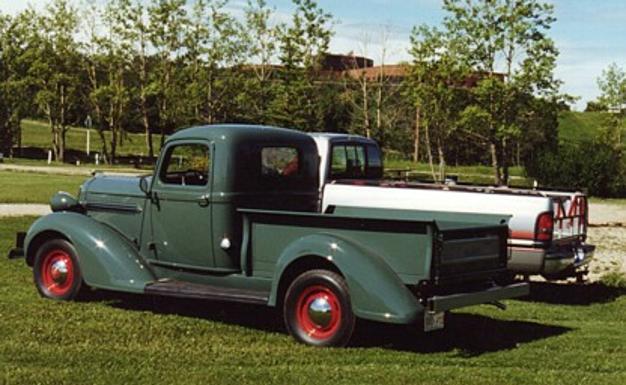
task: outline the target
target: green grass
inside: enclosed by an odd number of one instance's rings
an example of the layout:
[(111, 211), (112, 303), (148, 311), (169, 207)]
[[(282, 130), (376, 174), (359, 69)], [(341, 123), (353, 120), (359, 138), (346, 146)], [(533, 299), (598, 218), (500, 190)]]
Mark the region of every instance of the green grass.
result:
[[(482, 184), (494, 184), (493, 169), (489, 166), (476, 165), (474, 166), (446, 166), (446, 174), (451, 175), (458, 176), (461, 183)], [(384, 165), (387, 170), (411, 170), (413, 178), (424, 180), (432, 180), (430, 165), (426, 163), (417, 163), (406, 160), (386, 160)], [(532, 186), (532, 180), (525, 178), (524, 167), (510, 167), (510, 177), (511, 175), (510, 185), (517, 187), (528, 187)], [(437, 171), (437, 165), (434, 170)]]
[[(50, 148), (51, 138), (50, 129), (47, 122), (31, 120), (24, 120), (22, 123), (22, 145), (25, 147), (33, 147), (45, 149)], [(133, 133), (129, 133), (124, 141), (123, 145), (118, 145), (117, 155), (147, 155), (147, 151), (145, 145), (145, 135)], [(73, 127), (67, 132), (66, 139), (66, 148), (75, 150), (86, 151), (86, 129), (79, 127)], [(90, 144), (92, 153), (100, 152), (102, 146), (102, 142), (96, 130), (92, 128), (90, 136)], [(154, 134), (153, 139), (155, 151), (158, 152), (160, 143), (160, 136)], [(105, 131), (105, 135), (109, 148), (110, 138), (110, 133)]]
[[(561, 141), (568, 141), (577, 142), (583, 140), (592, 140), (600, 135), (604, 127), (609, 116), (607, 112), (580, 112), (568, 111), (560, 114), (559, 119), (559, 136)], [(626, 118), (623, 125), (623, 137), (626, 132)]]
[(78, 187), (88, 178), (84, 176), (72, 176), (47, 174), (0, 171), (0, 187), (0, 203), (47, 203), (55, 192), (62, 191), (66, 191), (74, 195), (78, 192)]
[(49, 165), (46, 160), (38, 159), (14, 158), (5, 158), (2, 163), (3, 164), (10, 165), (44, 167), (61, 168), (75, 168), (87, 171), (96, 170), (103, 171), (124, 172), (141, 172), (153, 169), (152, 165), (144, 165), (140, 167), (139, 171), (136, 167), (125, 164), (114, 164), (112, 165), (101, 163), (97, 166), (93, 163), (81, 163), (77, 165), (74, 163), (64, 163), (52, 161)]
[[(31, 272), (22, 260), (11, 261), (0, 258), (0, 383), (5, 384), (255, 384), (525, 384), (584, 384), (623, 385), (626, 381), (626, 299), (623, 290), (597, 284), (588, 286), (535, 284), (531, 298), (523, 301), (506, 301), (510, 308), (505, 312), (486, 306), (474, 307), (451, 314), (445, 331), (422, 335), (402, 327), (374, 324), (360, 324), (352, 347), (345, 349), (317, 349), (297, 344), (285, 333), (279, 316), (268, 308), (197, 301), (157, 301), (139, 296), (97, 292), (84, 302), (60, 303), (39, 298), (32, 283)], [(0, 254), (4, 255), (11, 245), (15, 231), (26, 229), (33, 218), (0, 219)]]

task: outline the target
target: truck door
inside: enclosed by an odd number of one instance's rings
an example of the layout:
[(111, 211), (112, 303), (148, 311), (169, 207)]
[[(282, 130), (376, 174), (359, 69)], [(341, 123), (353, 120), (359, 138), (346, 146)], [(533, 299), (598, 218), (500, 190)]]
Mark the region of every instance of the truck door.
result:
[(152, 235), (152, 245), (156, 260), (164, 266), (199, 268), (210, 268), (214, 266), (211, 220), (212, 209), (211, 204), (212, 167), (211, 156), (211, 143), (204, 141), (177, 141), (169, 144), (163, 151), (152, 185), (152, 199), (149, 217)]

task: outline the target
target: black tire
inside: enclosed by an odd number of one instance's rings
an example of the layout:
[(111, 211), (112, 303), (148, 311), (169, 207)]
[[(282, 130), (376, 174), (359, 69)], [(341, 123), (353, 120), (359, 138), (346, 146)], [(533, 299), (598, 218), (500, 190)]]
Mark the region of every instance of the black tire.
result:
[[(291, 283), (285, 295), (283, 311), (285, 323), (288, 332), (298, 341), (310, 345), (322, 347), (333, 346), (337, 347), (347, 345), (353, 333), (356, 319), (352, 310), (348, 287), (344, 279), (339, 274), (325, 270), (311, 270), (300, 275)], [(318, 306), (318, 312), (314, 311), (313, 306)]]
[(37, 289), (41, 296), (57, 300), (63, 300), (67, 301), (77, 299), (82, 293), (86, 285), (84, 285), (76, 251), (71, 243), (62, 239), (52, 239), (44, 243), (36, 252), (33, 268), (34, 282)]

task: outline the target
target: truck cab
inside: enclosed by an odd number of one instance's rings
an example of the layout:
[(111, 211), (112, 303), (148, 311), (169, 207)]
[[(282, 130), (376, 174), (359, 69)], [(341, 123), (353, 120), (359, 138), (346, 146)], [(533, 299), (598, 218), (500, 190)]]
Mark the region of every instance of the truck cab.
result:
[(22, 247), (28, 265), (33, 269), (35, 285), (41, 296), (57, 300), (71, 300), (83, 295), (85, 287), (153, 295), (262, 304), (282, 310), (287, 330), (298, 341), (317, 346), (342, 346), (349, 343), (357, 318), (400, 324), (418, 324), (427, 331), (443, 328), (447, 310), (527, 295), (527, 283), (498, 286), (494, 280), (507, 269), (508, 215), (459, 214), (335, 206), (323, 213), (318, 212), (319, 196), (318, 150), (314, 140), (306, 133), (274, 127), (239, 125), (200, 126), (178, 132), (167, 140), (153, 175), (141, 177), (96, 176), (83, 183), (77, 198), (61, 192), (50, 201), (53, 213), (37, 220), (25, 235)]
[(321, 190), (328, 181), (337, 180), (353, 179), (360, 180), (377, 180), (383, 178), (383, 167), (382, 152), (377, 142), (371, 139), (356, 135), (329, 133), (312, 133), (311, 136), (315, 141), (320, 158), (319, 179), (319, 185)]

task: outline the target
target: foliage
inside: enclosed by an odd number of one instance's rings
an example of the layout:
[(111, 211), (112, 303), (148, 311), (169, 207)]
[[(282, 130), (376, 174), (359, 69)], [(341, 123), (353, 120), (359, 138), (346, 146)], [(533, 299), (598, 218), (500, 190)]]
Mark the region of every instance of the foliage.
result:
[[(414, 29), (411, 38), (412, 46), (410, 52), (413, 57), (413, 62), (411, 68), (411, 75), (408, 80), (408, 91), (417, 109), (419, 124), (423, 127), (428, 157), (434, 181), (442, 181), (445, 176), (446, 157), (444, 148), (451, 140), (453, 135), (458, 135), (458, 129), (461, 122), (461, 113), (465, 108), (469, 108), (469, 99), (467, 90), (462, 85), (463, 80), (470, 76), (471, 71), (461, 56), (462, 42), (449, 34), (423, 25)], [(439, 171), (434, 173), (432, 148), (436, 148), (439, 161)]]
[(464, 61), (474, 70), (478, 77), (476, 86), (471, 88), (473, 100), (463, 117), (466, 128), (482, 141), (490, 153), (496, 183), (506, 183), (508, 179), (508, 170), (516, 144), (531, 136), (526, 130), (528, 120), (535, 111), (528, 99), (539, 97), (558, 105), (558, 90), (561, 83), (553, 77), (558, 51), (547, 33), (554, 21), (553, 6), (536, 0), (485, 0), (470, 2), (459, 0), (445, 0), (443, 9), (448, 13), (444, 20), (445, 31), (461, 42), (460, 46), (465, 48)]
[(31, 109), (32, 91), (30, 86), (32, 79), (27, 75), (31, 64), (31, 52), (29, 48), (32, 42), (28, 25), (28, 14), (23, 14), (13, 17), (0, 14), (0, 152), (6, 155), (11, 155), (13, 146), (17, 141), (18, 145), (21, 137), (21, 121)]
[(284, 25), (280, 28), (279, 39), (281, 51), (280, 60), (283, 67), (279, 74), (280, 80), (275, 98), (270, 107), (270, 114), (274, 123), (282, 126), (297, 127), (306, 131), (320, 131), (324, 129), (325, 112), (322, 96), (326, 95), (325, 86), (315, 82), (319, 75), (322, 56), (327, 52), (332, 34), (329, 24), (332, 20), (331, 15), (321, 9), (314, 0), (292, 0), (296, 8), (289, 25)]
[(575, 188), (587, 190), (589, 194), (600, 197), (617, 197), (626, 195), (626, 161), (622, 155), (622, 151), (611, 144), (596, 140), (592, 141), (582, 140), (578, 142), (565, 142), (560, 144), (556, 150), (540, 152), (536, 157), (529, 162), (527, 169), (529, 176), (536, 178), (540, 184), (545, 186)]
[(78, 43), (75, 38), (78, 28), (78, 18), (76, 9), (66, 0), (53, 0), (46, 8), (45, 13), (34, 19), (33, 23), (35, 27), (31, 36), (33, 42), (33, 61), (29, 70), (29, 74), (36, 84), (35, 100), (41, 112), (46, 116), (51, 128), (52, 139), (51, 147), (56, 160), (63, 161), (65, 150), (65, 138), (80, 103), (83, 83), (76, 73), (76, 68), (80, 68), (80, 57), (78, 53)]

